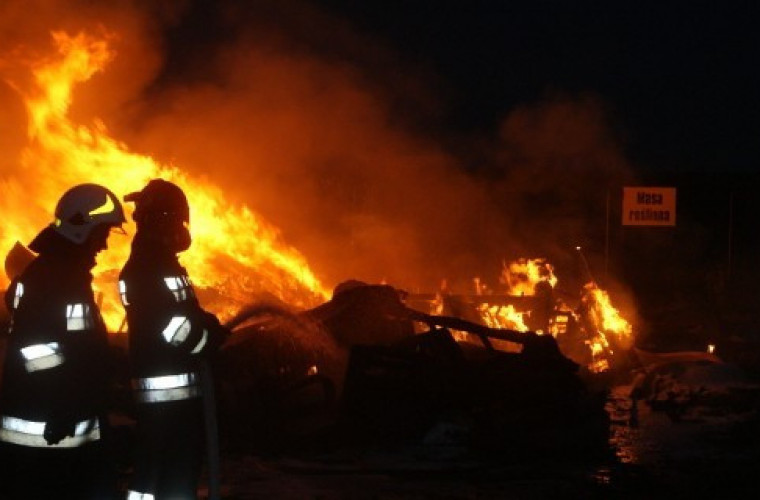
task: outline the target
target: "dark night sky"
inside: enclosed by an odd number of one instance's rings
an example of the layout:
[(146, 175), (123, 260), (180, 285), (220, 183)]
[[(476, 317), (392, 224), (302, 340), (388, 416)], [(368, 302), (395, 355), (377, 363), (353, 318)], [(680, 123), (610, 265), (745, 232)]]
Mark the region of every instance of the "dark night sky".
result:
[[(358, 33), (386, 47), (403, 66), (378, 68), (377, 78), (394, 78), (381, 72), (401, 72), (410, 67), (432, 76), (430, 91), (440, 97), (444, 111), (428, 120), (430, 129), (437, 127), (444, 136), (489, 134), (518, 105), (535, 102), (553, 93), (592, 94), (602, 100), (632, 162), (646, 171), (754, 171), (760, 151), (758, 136), (760, 72), (757, 65), (760, 60), (760, 7), (749, 1), (707, 2), (576, 1), (430, 0), (306, 0), (320, 10), (343, 19)], [(168, 38), (181, 53), (192, 54), (192, 64), (198, 65), (197, 49), (228, 34), (227, 27), (214, 22), (220, 7), (212, 0), (195, 0)], [(286, 7), (277, 13), (269, 2), (226, 0), (251, 19), (269, 16), (273, 22), (292, 23)], [(305, 23), (300, 26), (302, 41), (319, 45), (324, 34)], [(174, 71), (183, 62), (170, 59), (166, 71)], [(346, 49), (338, 57), (362, 57)]]
[(461, 1), (360, 1), (324, 0), (320, 3), (350, 19), (361, 31), (373, 33), (395, 47), (410, 62), (432, 67), (452, 89), (447, 124), (457, 129), (473, 131), (492, 129), (509, 110), (520, 103), (538, 100), (548, 92), (589, 92), (600, 95), (611, 111), (613, 122), (622, 129), (630, 159), (646, 168), (683, 170), (752, 170), (760, 152), (757, 139), (760, 104), (757, 91), (760, 87), (758, 11), (750, 2), (622, 2), (556, 1), (514, 2), (489, 0)]

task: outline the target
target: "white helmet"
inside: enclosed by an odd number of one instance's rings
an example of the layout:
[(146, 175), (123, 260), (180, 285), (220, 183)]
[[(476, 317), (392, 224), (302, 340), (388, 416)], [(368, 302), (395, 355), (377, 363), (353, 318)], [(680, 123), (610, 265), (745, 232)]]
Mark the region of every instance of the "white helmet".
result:
[(55, 210), (55, 220), (52, 227), (58, 233), (67, 239), (77, 244), (82, 244), (88, 237), (93, 229), (100, 225), (119, 227), (126, 221), (123, 209), (116, 196), (108, 189), (100, 185), (87, 183), (75, 186), (68, 190), (60, 199)]

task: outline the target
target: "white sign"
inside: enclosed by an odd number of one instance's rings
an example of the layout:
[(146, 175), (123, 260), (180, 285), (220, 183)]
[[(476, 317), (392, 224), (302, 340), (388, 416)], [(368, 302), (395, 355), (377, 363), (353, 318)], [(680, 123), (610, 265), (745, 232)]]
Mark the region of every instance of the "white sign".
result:
[(676, 188), (662, 187), (623, 187), (622, 225), (647, 226), (676, 226)]

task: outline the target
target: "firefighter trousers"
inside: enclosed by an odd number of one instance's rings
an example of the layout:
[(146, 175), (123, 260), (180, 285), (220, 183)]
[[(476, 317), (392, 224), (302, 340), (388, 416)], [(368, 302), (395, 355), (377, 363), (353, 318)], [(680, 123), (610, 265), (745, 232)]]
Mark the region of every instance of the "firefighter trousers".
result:
[(198, 483), (204, 454), (203, 406), (200, 397), (181, 401), (145, 403), (138, 404), (137, 413), (136, 443), (134, 473), (128, 489), (136, 492), (153, 494), (156, 499), (196, 499)]

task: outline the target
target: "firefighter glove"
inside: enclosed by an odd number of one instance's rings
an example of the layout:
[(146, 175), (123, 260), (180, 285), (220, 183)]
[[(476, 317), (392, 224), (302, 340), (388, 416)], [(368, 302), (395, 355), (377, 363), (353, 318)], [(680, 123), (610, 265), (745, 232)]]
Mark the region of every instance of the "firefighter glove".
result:
[(55, 420), (48, 421), (45, 426), (43, 435), (48, 445), (55, 445), (59, 443), (67, 437), (73, 437), (75, 433), (75, 428), (76, 426), (74, 421), (66, 419), (53, 419)]
[(206, 327), (208, 328), (211, 335), (211, 344), (214, 350), (218, 349), (227, 339), (231, 335), (231, 331), (219, 322), (218, 318), (214, 314), (206, 312), (205, 315)]

